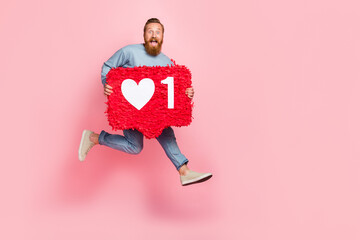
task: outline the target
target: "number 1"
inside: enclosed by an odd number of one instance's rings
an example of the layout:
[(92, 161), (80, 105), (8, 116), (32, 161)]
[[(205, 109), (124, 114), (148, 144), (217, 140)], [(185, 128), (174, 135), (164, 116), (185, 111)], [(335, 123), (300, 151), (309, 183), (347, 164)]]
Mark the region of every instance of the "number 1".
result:
[(169, 85), (168, 86), (168, 107), (169, 109), (173, 109), (174, 107), (174, 78), (172, 77), (167, 77), (167, 78), (161, 81), (161, 83)]

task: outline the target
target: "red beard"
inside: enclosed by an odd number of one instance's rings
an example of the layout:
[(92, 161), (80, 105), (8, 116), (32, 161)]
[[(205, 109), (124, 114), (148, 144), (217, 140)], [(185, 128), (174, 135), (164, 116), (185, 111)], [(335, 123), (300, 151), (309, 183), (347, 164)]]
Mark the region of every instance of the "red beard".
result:
[(162, 40), (160, 41), (157, 39), (155, 39), (158, 43), (156, 46), (152, 46), (151, 44), (151, 40), (154, 40), (152, 39), (151, 39), (148, 41), (145, 40), (145, 44), (144, 44), (146, 52), (151, 55), (154, 56), (159, 55), (161, 51), (161, 47), (163, 42)]

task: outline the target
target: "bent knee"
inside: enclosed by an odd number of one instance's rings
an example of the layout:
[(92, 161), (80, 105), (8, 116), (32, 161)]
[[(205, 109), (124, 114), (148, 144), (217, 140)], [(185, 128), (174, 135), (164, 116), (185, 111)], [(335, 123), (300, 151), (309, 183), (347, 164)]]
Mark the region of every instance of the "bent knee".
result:
[(143, 149), (143, 145), (132, 145), (130, 153), (135, 155), (139, 154), (142, 150)]

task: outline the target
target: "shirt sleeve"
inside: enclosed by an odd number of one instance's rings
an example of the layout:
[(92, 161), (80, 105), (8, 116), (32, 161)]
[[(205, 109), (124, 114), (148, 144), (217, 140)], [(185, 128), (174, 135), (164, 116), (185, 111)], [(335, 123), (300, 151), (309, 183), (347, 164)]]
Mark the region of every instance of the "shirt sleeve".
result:
[(128, 59), (127, 59), (125, 51), (122, 49), (120, 49), (105, 62), (102, 67), (101, 76), (102, 84), (105, 85), (106, 81), (106, 76), (109, 71), (113, 68), (121, 67), (127, 63)]

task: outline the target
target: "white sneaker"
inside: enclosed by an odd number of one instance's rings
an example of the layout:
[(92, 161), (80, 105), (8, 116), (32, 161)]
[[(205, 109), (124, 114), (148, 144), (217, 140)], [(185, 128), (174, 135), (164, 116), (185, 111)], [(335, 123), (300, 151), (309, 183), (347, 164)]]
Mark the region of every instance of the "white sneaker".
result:
[(82, 136), (78, 152), (78, 156), (80, 161), (84, 161), (86, 156), (90, 150), (95, 144), (90, 140), (90, 136), (93, 132), (89, 130), (84, 130), (82, 134)]
[(212, 174), (210, 173), (200, 173), (193, 171), (189, 170), (188, 174), (187, 174), (184, 176), (180, 176), (181, 183), (183, 186), (195, 183), (199, 183), (207, 180), (211, 178), (212, 176)]

